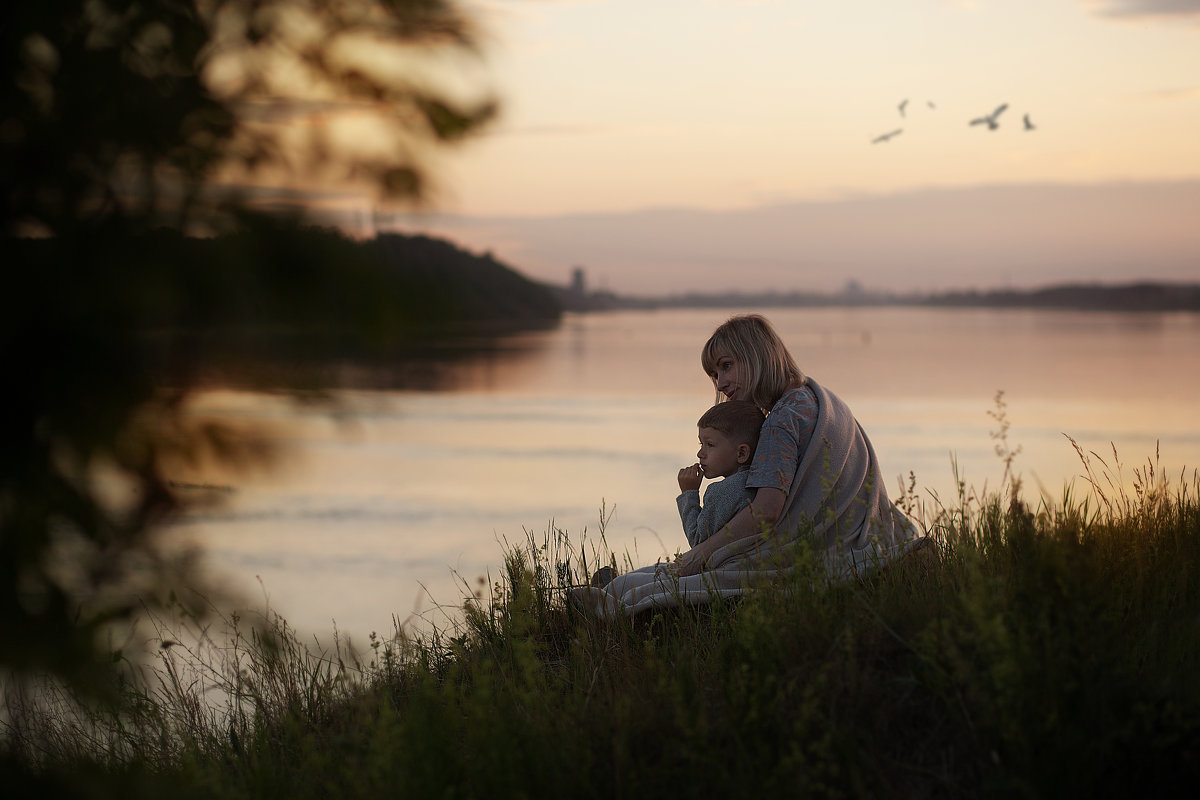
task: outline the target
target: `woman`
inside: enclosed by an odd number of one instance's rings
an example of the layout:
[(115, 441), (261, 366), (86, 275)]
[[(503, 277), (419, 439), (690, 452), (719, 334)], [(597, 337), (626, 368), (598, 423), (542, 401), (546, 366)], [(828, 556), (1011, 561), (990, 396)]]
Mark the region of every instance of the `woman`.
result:
[(750, 400), (768, 412), (746, 483), (755, 496), (726, 526), (685, 553), (672, 566), (642, 568), (618, 577), (602, 589), (586, 589), (575, 597), (600, 614), (621, 609), (631, 614), (653, 606), (708, 602), (712, 597), (741, 594), (756, 582), (776, 578), (793, 568), (804, 549), (810, 548), (822, 559), (829, 578), (839, 580), (895, 559), (918, 543), (915, 528), (887, 497), (873, 448), (844, 401), (803, 374), (770, 323), (760, 314), (734, 316), (716, 329), (703, 348), (702, 363), (722, 400)]

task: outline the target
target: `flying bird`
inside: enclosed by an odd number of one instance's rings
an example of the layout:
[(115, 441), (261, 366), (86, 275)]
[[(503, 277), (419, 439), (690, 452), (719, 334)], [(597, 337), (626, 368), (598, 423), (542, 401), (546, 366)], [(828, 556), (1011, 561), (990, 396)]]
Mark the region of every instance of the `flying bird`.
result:
[(1001, 113), (1007, 109), (1008, 105), (1007, 102), (997, 107), (991, 114), (971, 120), (969, 125), (973, 126), (979, 124), (987, 124), (989, 130), (995, 130), (998, 126), (998, 118)]
[(1029, 114), (1025, 114), (1023, 118), (1024, 124), (1024, 129), (1028, 131), (1031, 130), (1035, 130), (1036, 128), (1031, 121)]
[(903, 129), (897, 129), (881, 135), (871, 141), (871, 144), (887, 142), (892, 138), (902, 133)]
[(936, 107), (933, 101), (927, 101), (927, 106), (931, 109), (936, 109)]
[(908, 98), (898, 104), (898, 109), (902, 118), (905, 117), (905, 110), (908, 103)]

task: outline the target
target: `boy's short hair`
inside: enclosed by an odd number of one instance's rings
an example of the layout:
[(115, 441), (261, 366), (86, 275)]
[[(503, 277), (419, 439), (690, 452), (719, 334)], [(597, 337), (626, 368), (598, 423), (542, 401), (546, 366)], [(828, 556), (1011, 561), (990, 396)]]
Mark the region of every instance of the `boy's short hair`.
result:
[(698, 427), (714, 429), (729, 437), (736, 444), (748, 444), (753, 452), (756, 447), (765, 414), (754, 402), (743, 400), (730, 400), (715, 405), (703, 414), (697, 423)]

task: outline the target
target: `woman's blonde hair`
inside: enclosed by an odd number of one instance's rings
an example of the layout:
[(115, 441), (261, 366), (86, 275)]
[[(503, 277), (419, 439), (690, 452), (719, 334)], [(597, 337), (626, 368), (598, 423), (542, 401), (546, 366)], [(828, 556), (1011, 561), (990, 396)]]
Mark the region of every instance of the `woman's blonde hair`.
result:
[(768, 320), (757, 313), (731, 317), (714, 331), (702, 350), (702, 366), (716, 386), (717, 363), (722, 356), (729, 356), (742, 367), (743, 399), (749, 399), (767, 412), (784, 393), (805, 384), (805, 376)]

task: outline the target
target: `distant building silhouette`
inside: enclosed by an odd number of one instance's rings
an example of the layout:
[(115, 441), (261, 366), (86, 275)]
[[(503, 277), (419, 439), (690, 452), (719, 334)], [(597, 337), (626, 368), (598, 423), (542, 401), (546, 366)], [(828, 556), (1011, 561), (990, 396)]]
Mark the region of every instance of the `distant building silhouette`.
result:
[(568, 285), (555, 287), (564, 311), (602, 311), (620, 307), (625, 308), (655, 307), (653, 302), (634, 298), (619, 298), (613, 293), (605, 289), (593, 290), (588, 288), (585, 270), (580, 266), (576, 266), (571, 269), (571, 278)]

